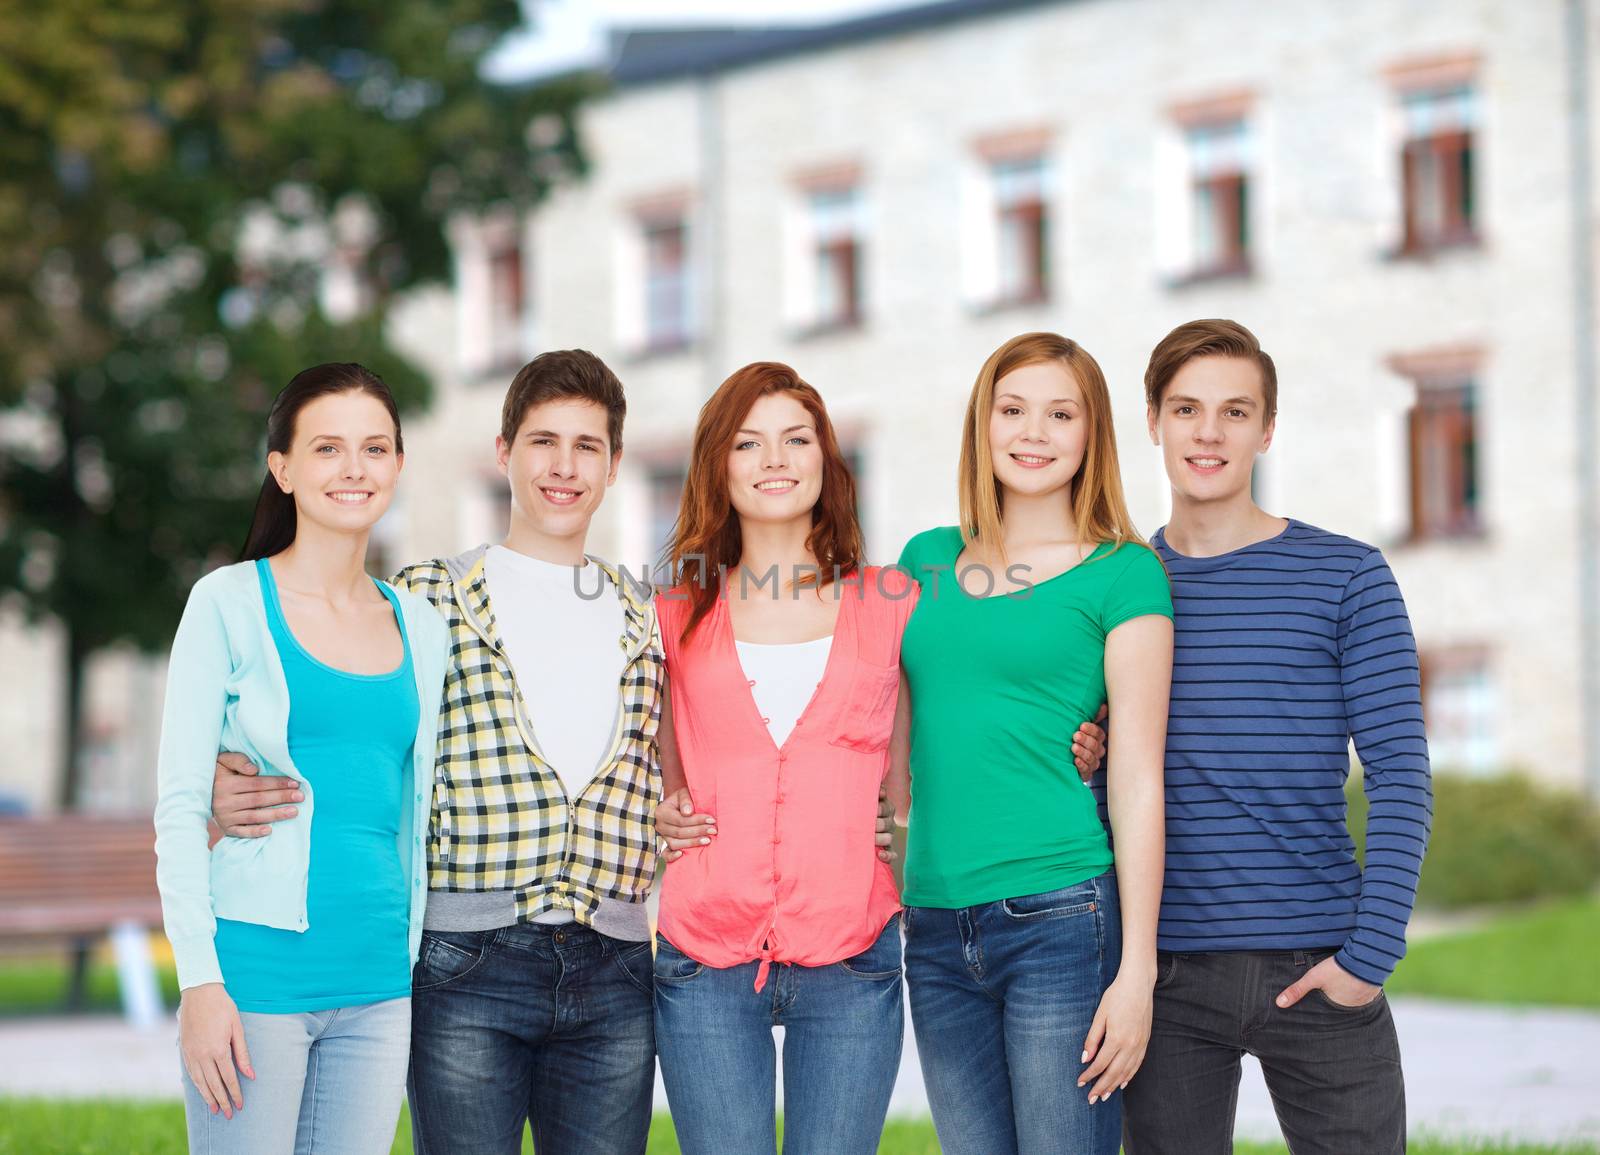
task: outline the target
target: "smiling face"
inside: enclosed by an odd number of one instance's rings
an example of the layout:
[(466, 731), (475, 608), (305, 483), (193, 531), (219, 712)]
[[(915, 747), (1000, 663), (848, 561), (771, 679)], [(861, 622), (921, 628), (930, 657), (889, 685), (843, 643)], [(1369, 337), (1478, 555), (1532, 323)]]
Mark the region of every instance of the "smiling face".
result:
[(1151, 439), (1162, 448), (1165, 467), (1176, 498), (1203, 504), (1248, 500), (1255, 458), (1271, 445), (1275, 421), (1267, 415), (1260, 368), (1251, 360), (1224, 356), (1202, 356), (1186, 362), (1167, 385), (1158, 409), (1150, 409), (1146, 415)]
[(511, 443), (496, 437), (497, 463), (509, 482), (512, 504), (512, 528), (509, 540), (578, 541), (580, 555), (582, 540), (607, 488), (615, 482), (621, 453), (612, 454), (607, 437), (607, 410), (593, 401), (561, 398), (528, 409)]
[(1003, 492), (1033, 496), (1069, 487), (1083, 463), (1088, 432), (1084, 401), (1079, 384), (1065, 365), (1055, 360), (1024, 365), (1008, 372), (996, 382), (988, 427), (989, 445), (994, 474)]
[(742, 421), (727, 459), (727, 478), (731, 505), (741, 520), (780, 523), (802, 518), (809, 522), (822, 488), (823, 456), (813, 415), (792, 392), (776, 392), (759, 398)]
[(390, 505), (404, 457), (396, 450), (396, 427), (384, 403), (366, 392), (354, 390), (324, 395), (306, 403), (296, 416), (289, 451), (269, 453), (268, 467), (279, 486), (295, 500), (297, 525), (313, 525), (340, 533), (366, 533)]

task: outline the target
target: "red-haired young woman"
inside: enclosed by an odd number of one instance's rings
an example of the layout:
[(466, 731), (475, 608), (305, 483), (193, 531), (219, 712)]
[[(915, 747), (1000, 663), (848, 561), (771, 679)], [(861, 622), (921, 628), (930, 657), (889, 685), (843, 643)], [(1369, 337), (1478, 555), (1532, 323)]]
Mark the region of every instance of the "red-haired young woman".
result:
[(678, 585), (657, 599), (670, 688), (661, 731), (664, 801), (657, 824), (674, 849), (661, 889), (656, 979), (657, 1044), (677, 1135), (685, 1153), (775, 1150), (775, 1025), (784, 1025), (785, 1143), (790, 1149), (848, 1154), (875, 1152), (898, 1068), (903, 1034), (899, 900), (893, 872), (876, 847), (875, 823), (896, 707), (900, 636), (916, 597), (904, 575), (863, 565), (854, 484), (819, 394), (786, 365), (756, 362), (729, 376), (701, 411), (671, 559)]

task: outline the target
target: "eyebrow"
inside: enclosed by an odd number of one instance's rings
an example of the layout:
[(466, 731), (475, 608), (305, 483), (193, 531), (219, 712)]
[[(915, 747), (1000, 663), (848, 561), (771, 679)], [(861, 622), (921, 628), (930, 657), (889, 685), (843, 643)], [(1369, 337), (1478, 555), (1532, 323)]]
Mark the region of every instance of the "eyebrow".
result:
[[(555, 431), (538, 429), (528, 431), (524, 436), (527, 438), (546, 437), (559, 440), (562, 435)], [(589, 442), (604, 445), (604, 439), (594, 435), (586, 434), (578, 434), (574, 439), (580, 442)]]
[[(780, 435), (802, 430), (811, 431), (813, 426), (807, 424), (794, 425), (782, 430)], [(745, 429), (740, 429), (736, 432), (740, 434), (748, 434), (754, 436), (761, 436), (760, 431)]]
[[(1238, 396), (1221, 401), (1222, 405), (1236, 406), (1241, 405), (1255, 406), (1260, 403), (1255, 399), (1248, 396)], [(1185, 395), (1173, 394), (1166, 399), (1171, 403), (1201, 404), (1199, 399)]]
[[(1064, 404), (1081, 404), (1078, 398), (1067, 397), (1053, 399), (1045, 403), (1049, 405)], [(1026, 399), (1014, 393), (1006, 393), (997, 395), (996, 400), (1000, 400), (1004, 398), (1009, 398), (1025, 402)]]
[[(344, 441), (342, 435), (329, 433), (320, 433), (312, 436), (311, 440), (315, 442), (320, 441)], [(392, 441), (393, 437), (388, 434), (372, 434), (360, 439), (364, 441)]]

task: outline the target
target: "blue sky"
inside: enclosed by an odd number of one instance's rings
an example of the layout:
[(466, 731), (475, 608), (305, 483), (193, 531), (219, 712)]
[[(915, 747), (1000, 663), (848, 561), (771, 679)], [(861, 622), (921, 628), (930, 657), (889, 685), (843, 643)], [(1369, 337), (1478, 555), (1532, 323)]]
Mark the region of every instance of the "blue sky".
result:
[(498, 80), (524, 79), (597, 61), (605, 42), (606, 29), (611, 26), (760, 24), (765, 23), (811, 23), (913, 5), (926, 0), (692, 0), (522, 0), (530, 19), (527, 31), (508, 38), (489, 63), (489, 73)]

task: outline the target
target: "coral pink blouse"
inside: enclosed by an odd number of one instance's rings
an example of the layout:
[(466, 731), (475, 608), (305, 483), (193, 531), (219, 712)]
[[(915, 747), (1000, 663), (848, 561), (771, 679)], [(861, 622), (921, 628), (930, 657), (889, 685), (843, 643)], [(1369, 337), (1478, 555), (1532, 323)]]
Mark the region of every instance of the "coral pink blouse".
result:
[(668, 673), (676, 741), (696, 811), (715, 815), (719, 832), (708, 846), (691, 849), (666, 868), (660, 898), (659, 931), (680, 951), (705, 965), (725, 968), (760, 959), (755, 989), (763, 988), (771, 962), (816, 966), (836, 963), (868, 949), (900, 906), (891, 867), (877, 858), (875, 836), (879, 789), (888, 767), (888, 748), (898, 699), (900, 638), (916, 601), (917, 587), (903, 571), (865, 567), (859, 579), (839, 582), (840, 607), (823, 679), (784, 744), (774, 745), (738, 659), (727, 602), (720, 596), (686, 643), (679, 640), (691, 606), (682, 588), (657, 596), (657, 608)]

